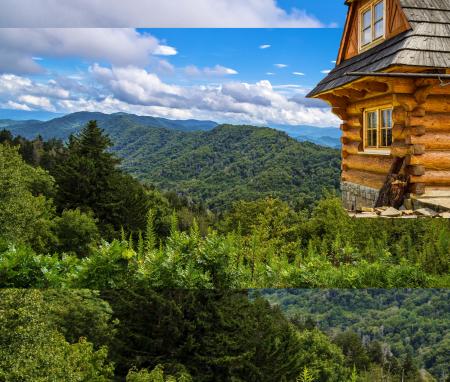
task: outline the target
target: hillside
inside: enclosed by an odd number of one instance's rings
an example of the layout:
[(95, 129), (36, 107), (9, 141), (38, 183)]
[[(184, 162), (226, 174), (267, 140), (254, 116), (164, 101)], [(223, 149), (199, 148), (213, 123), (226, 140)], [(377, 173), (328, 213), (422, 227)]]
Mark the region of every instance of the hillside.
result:
[(90, 120), (95, 119), (114, 142), (113, 151), (123, 160), (122, 167), (140, 180), (167, 191), (172, 191), (188, 196), (213, 208), (221, 210), (230, 206), (231, 202), (238, 200), (252, 200), (270, 195), (290, 202), (296, 206), (307, 207), (322, 196), (324, 189), (339, 189), (340, 158), (337, 150), (290, 138), (286, 133), (273, 129), (260, 127), (223, 125), (214, 128), (214, 122), (190, 120), (178, 121), (120, 113), (108, 114), (83, 112), (72, 114), (45, 122), (37, 121), (19, 121), (14, 124), (6, 120), (0, 121), (0, 127), (9, 129), (16, 136), (35, 137), (39, 134), (45, 139), (52, 137), (64, 139), (70, 134), (78, 131)]
[(162, 118), (122, 113), (106, 114), (98, 112), (77, 112), (47, 121), (30, 120), (20, 121), (14, 121), (9, 119), (0, 120), (0, 127), (9, 129), (15, 135), (20, 135), (30, 140), (40, 134), (45, 139), (56, 138), (66, 140), (70, 134), (78, 133), (90, 120), (96, 120), (101, 128), (113, 135), (118, 128), (124, 130), (137, 125), (149, 128), (157, 127), (183, 131), (209, 130), (217, 126), (217, 123), (210, 121), (188, 120), (171, 120)]
[[(204, 121), (192, 119), (188, 120), (173, 120), (148, 116), (141, 116), (125, 113), (106, 114), (98, 112), (78, 112), (61, 116), (57, 115), (50, 120), (39, 120), (39, 114), (31, 112), (21, 111), (18, 118), (13, 118), (17, 113), (9, 113), (0, 108), (0, 128), (7, 128), (15, 135), (20, 135), (31, 140), (39, 134), (45, 139), (56, 138), (66, 140), (70, 134), (77, 133), (90, 120), (97, 120), (99, 126), (109, 133), (119, 127), (123, 129), (136, 125), (151, 127), (167, 128), (182, 131), (205, 131), (210, 130), (220, 124), (213, 121)], [(336, 148), (340, 146), (341, 131), (337, 128), (321, 128), (304, 125), (281, 125), (273, 124), (268, 127), (285, 132), (291, 137), (301, 141), (308, 141), (319, 145)]]
[(170, 190), (191, 196), (215, 209), (222, 209), (235, 200), (252, 200), (270, 195), (295, 203), (301, 203), (313, 201), (321, 197), (324, 188), (337, 189), (339, 185), (340, 159), (338, 151), (306, 142), (300, 143), (286, 134), (272, 129), (247, 126), (222, 125), (210, 131), (187, 133), (162, 129), (146, 129), (142, 127), (135, 127), (112, 137), (115, 142), (121, 142), (113, 148), (120, 157), (124, 158), (123, 168), (145, 182), (151, 183), (164, 190)]
[(449, 335), (445, 335), (449, 326), (449, 290), (440, 289), (398, 289), (394, 290), (380, 289), (354, 290), (320, 290), (290, 289), (288, 290), (269, 290), (262, 294), (273, 304), (277, 304), (291, 318), (296, 316), (304, 320), (311, 320), (317, 324), (319, 328), (333, 336), (340, 331), (352, 330), (360, 335), (364, 341), (377, 341), (387, 344), (394, 355), (404, 358), (411, 353), (417, 366), (428, 370), (437, 378), (450, 374)]

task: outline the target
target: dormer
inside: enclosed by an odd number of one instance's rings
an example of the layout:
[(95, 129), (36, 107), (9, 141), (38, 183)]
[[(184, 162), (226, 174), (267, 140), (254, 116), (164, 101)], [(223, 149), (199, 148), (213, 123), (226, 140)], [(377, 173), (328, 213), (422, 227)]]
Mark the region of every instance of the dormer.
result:
[(389, 39), (412, 28), (407, 19), (398, 0), (354, 0), (352, 1), (347, 1), (349, 8), (344, 32), (338, 57), (337, 64), (364, 52)]

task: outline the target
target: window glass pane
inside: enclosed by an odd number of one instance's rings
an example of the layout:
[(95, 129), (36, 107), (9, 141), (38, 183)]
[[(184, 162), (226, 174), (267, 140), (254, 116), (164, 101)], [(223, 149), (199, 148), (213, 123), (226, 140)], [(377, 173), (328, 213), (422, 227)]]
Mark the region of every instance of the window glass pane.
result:
[(375, 38), (378, 38), (383, 36), (384, 34), (384, 22), (383, 20), (376, 22), (374, 27), (375, 29)]
[(378, 21), (384, 18), (384, 6), (383, 2), (381, 2), (375, 6), (375, 21)]
[(369, 129), (377, 128), (377, 112), (369, 112), (368, 115), (368, 125)]
[(388, 129), (387, 132), (387, 139), (386, 146), (391, 146), (392, 144), (392, 129)]
[(390, 109), (386, 110), (383, 110), (382, 113), (382, 127), (387, 127), (391, 128), (392, 126), (392, 110)]
[(370, 9), (363, 13), (363, 30), (369, 27), (371, 27), (372, 21), (372, 13)]
[(363, 45), (365, 45), (371, 42), (372, 40), (372, 29), (370, 28), (363, 31)]
[(376, 130), (371, 130), (371, 138), (372, 136), (371, 141), (372, 141), (371, 146), (376, 147), (377, 145), (377, 130), (375, 129)]

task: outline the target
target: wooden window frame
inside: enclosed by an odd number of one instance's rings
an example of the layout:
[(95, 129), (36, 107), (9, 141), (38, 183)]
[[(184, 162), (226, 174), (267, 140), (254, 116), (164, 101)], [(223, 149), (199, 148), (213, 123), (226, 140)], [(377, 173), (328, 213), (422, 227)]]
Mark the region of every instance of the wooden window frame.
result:
[[(393, 137), (390, 146), (381, 146), (381, 135), (383, 130), (386, 130), (386, 127), (382, 126), (383, 123), (382, 112), (387, 110), (391, 110), (391, 117), (392, 119), (393, 105), (384, 105), (379, 107), (369, 108), (365, 109), (363, 115), (363, 153), (367, 154), (390, 155), (390, 151), (393, 141)], [(368, 127), (368, 114), (376, 111), (377, 115), (377, 143), (376, 147), (372, 146), (367, 146), (368, 134), (367, 135)], [(390, 129), (393, 129), (393, 121), (391, 118), (391, 125)]]
[[(374, 0), (364, 7), (360, 9), (359, 14), (359, 26), (358, 30), (359, 52), (363, 52), (377, 45), (382, 42), (386, 39), (386, 32), (387, 22), (386, 18), (387, 14), (386, 1), (384, 0)], [(363, 26), (364, 28), (363, 18), (364, 14), (369, 10), (371, 10), (371, 22), (372, 42), (363, 45)], [(375, 7), (381, 3), (383, 3), (383, 32), (382, 36), (375, 38)]]

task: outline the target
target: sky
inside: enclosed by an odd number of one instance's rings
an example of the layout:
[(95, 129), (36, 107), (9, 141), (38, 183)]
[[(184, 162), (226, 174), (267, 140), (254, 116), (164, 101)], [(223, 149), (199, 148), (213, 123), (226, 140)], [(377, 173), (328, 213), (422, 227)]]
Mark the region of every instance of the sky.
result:
[(109, 0), (107, 8), (104, 0), (3, 0), (0, 9), (0, 119), (5, 112), (32, 113), (68, 113), (77, 111), (126, 112), (177, 119), (206, 119), (224, 123), (248, 123), (260, 125), (306, 125), (322, 127), (338, 126), (339, 122), (323, 102), (304, 98), (306, 93), (334, 67), (345, 18), (346, 8), (342, 1), (270, 0), (174, 0), (167, 2), (152, 0)]

